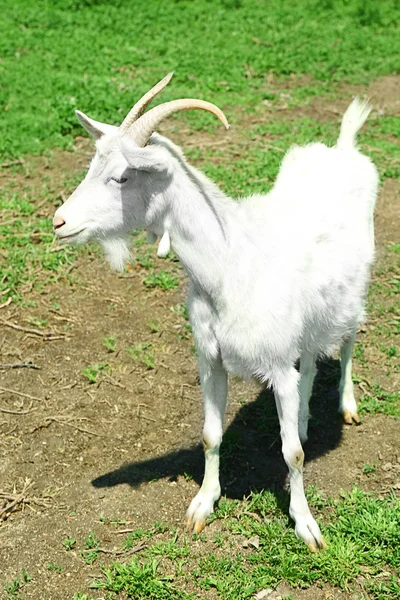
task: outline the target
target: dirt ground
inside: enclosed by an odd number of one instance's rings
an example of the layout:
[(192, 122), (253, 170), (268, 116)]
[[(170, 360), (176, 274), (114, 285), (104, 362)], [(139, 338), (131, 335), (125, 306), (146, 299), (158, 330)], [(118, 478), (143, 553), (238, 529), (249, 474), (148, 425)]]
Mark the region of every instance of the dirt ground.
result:
[[(109, 521), (119, 519), (133, 527), (149, 527), (157, 520), (183, 527), (185, 511), (201, 480), (203, 465), (201, 446), (202, 408), (192, 337), (187, 336), (184, 318), (170, 307), (185, 303), (186, 281), (176, 264), (159, 261), (159, 267), (179, 272), (180, 286), (171, 292), (144, 287), (145, 269), (134, 267), (122, 276), (111, 273), (97, 252), (80, 257), (68, 276), (24, 296), (31, 305), (21, 308), (11, 304), (0, 311), (0, 363), (31, 362), (39, 368), (0, 369), (0, 490), (23, 494), (16, 509), (0, 525), (0, 598), (5, 583), (12, 581), (25, 569), (34, 580), (24, 588), (22, 598), (69, 599), (75, 591), (85, 590), (100, 569), (83, 563), (78, 551), (66, 552), (61, 540), (72, 536), (80, 542), (93, 530), (103, 546), (111, 548), (119, 541)], [(391, 489), (400, 491), (400, 452), (397, 420), (383, 415), (365, 416), (360, 426), (344, 426), (336, 415), (339, 363), (334, 359), (321, 365), (312, 404), (313, 420), (306, 449), (305, 482), (328, 494), (337, 495), (340, 488), (350, 490), (354, 483), (382, 495)], [(229, 498), (241, 498), (253, 489), (279, 489), (286, 484), (286, 469), (280, 454), (280, 444), (271, 395), (252, 384), (232, 381), (226, 423), (227, 439), (239, 440), (231, 450), (228, 443), (222, 465), (222, 492)], [(399, 210), (400, 184), (386, 179), (379, 198), (376, 215), (378, 268), (386, 262), (385, 244), (400, 241)], [(51, 164), (55, 201), (66, 169), (79, 170), (87, 160), (88, 145), (85, 140), (74, 154), (58, 153)], [(150, 342), (155, 356), (154, 370), (129, 356), (128, 347)], [(296, 599), (345, 598), (353, 597), (337, 590), (316, 589), (291, 592)], [(400, 378), (375, 364), (375, 379), (385, 381), (385, 389), (398, 390)], [(107, 365), (95, 383), (90, 383), (81, 370), (99, 363)], [(318, 102), (305, 108), (305, 113), (332, 115), (332, 104)], [(393, 81), (392, 103), (385, 110), (398, 112), (399, 78)], [(388, 89), (379, 80), (372, 90), (382, 104)], [(116, 336), (116, 351), (110, 353), (101, 340), (108, 335)], [(359, 334), (372, 361), (374, 350), (368, 351), (369, 324)], [(36, 174), (46, 168), (45, 159), (32, 159)], [(378, 465), (373, 478), (362, 471), (366, 463)], [(48, 569), (49, 561), (63, 567), (63, 574), (55, 574)], [(272, 425), (263, 430), (256, 424), (270, 418)], [(50, 217), (55, 209), (50, 203), (41, 209)], [(32, 319), (48, 321), (42, 328), (32, 325)], [(333, 108), (343, 109), (341, 99)]]

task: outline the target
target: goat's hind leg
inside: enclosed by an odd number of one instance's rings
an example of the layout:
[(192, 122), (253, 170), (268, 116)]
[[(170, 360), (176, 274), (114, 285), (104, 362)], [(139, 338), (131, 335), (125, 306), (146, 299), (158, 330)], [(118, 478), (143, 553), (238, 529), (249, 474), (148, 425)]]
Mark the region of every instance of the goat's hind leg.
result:
[(290, 486), (290, 504), (289, 513), (295, 524), (296, 535), (304, 541), (312, 553), (326, 546), (318, 525), (312, 516), (304, 493), (303, 472), (304, 453), (300, 441), (298, 429), (299, 408), (300, 402), (298, 387), (299, 374), (294, 367), (281, 374), (279, 378), (275, 378), (273, 384), (275, 397), (280, 424), (283, 456), (289, 470)]
[(309, 354), (304, 353), (301, 357), (300, 362), (300, 374), (299, 391), (300, 397), (299, 420), (298, 428), (299, 432), (299, 436), (302, 443), (306, 442), (308, 438), (309, 405), (309, 401), (312, 393), (313, 384), (317, 371), (315, 357)]
[(224, 417), (227, 397), (227, 374), (219, 357), (211, 363), (199, 352), (199, 371), (203, 396), (205, 417), (203, 431), (203, 438), (205, 457), (205, 473), (201, 488), (189, 506), (187, 513), (187, 525), (188, 529), (198, 533), (204, 528), (207, 518), (213, 511), (215, 502), (219, 499), (221, 492), (219, 477), (219, 452), (222, 439)]
[(357, 406), (354, 394), (354, 388), (352, 378), (352, 354), (356, 332), (354, 331), (350, 338), (345, 342), (343, 344), (340, 351), (341, 359), (341, 378), (339, 386), (340, 401), (339, 406), (339, 411), (343, 416), (344, 422), (348, 424), (359, 423), (360, 421), (358, 414)]

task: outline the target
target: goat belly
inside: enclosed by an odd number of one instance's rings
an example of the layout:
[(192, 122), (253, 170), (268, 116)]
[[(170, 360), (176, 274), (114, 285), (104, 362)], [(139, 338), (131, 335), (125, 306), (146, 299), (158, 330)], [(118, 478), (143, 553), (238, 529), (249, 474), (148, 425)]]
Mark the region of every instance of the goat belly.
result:
[(221, 352), (222, 360), (224, 367), (229, 374), (240, 378), (248, 381), (255, 378), (255, 374), (252, 368), (252, 364), (249, 365), (245, 364), (243, 360), (241, 360), (239, 356), (234, 356), (230, 353)]
[(223, 336), (217, 336), (220, 353), (224, 367), (228, 373), (246, 380), (254, 379), (265, 381), (269, 379), (272, 372), (278, 368), (286, 367), (294, 364), (299, 355), (299, 347), (300, 339), (295, 339), (289, 334), (286, 339), (277, 332), (272, 335), (263, 328), (263, 323), (253, 327), (241, 328), (240, 332), (236, 327)]

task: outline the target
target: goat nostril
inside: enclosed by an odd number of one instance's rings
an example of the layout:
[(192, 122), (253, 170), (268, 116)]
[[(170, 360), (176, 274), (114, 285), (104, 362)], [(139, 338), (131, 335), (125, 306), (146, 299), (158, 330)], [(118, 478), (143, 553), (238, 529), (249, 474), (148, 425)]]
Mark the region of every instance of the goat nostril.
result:
[(60, 228), (65, 224), (65, 220), (61, 217), (55, 217), (53, 220), (54, 231), (55, 230)]

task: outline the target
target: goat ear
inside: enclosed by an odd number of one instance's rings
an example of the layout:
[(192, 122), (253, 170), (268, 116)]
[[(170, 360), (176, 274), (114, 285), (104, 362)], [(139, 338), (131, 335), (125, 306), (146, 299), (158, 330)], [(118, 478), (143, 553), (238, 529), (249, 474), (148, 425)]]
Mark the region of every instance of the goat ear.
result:
[(107, 133), (111, 133), (115, 134), (118, 130), (118, 127), (111, 125), (105, 124), (94, 120), (90, 118), (82, 112), (76, 109), (76, 115), (79, 121), (89, 134), (93, 136), (97, 140)]
[(171, 168), (171, 162), (167, 153), (160, 148), (152, 146), (147, 146), (143, 148), (137, 146), (133, 140), (128, 135), (124, 135), (119, 142), (121, 151), (131, 168), (142, 171), (155, 172), (168, 172)]

